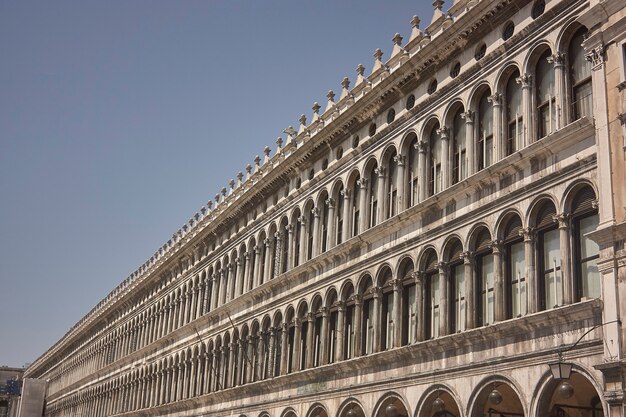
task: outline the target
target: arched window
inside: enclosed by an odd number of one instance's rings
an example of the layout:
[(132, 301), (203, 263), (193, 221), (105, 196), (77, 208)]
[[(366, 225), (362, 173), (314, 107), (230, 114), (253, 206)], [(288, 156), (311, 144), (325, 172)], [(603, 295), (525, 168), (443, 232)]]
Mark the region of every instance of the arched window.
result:
[(337, 245), (343, 243), (343, 231), (344, 217), (343, 219), (344, 211), (344, 204), (345, 204), (343, 196), (344, 188), (341, 184), (336, 193), (335, 202), (336, 200), (335, 217), (335, 234), (335, 241)]
[(480, 98), (478, 106), (477, 143), (478, 165), (478, 170), (481, 170), (491, 165), (493, 158), (493, 111), (488, 99), (490, 92), (488, 89)]
[(429, 147), (428, 151), (429, 157), (429, 170), (428, 174), (429, 188), (429, 197), (441, 191), (442, 187), (442, 174), (441, 167), (442, 157), (441, 159), (442, 148), (440, 135), (437, 132), (439, 125), (438, 122), (431, 130), (429, 134), (429, 142), (428, 140)]
[(408, 176), (407, 174), (408, 182), (407, 190), (409, 191), (409, 208), (418, 203), (418, 181), (419, 173), (418, 160), (419, 154), (417, 140), (417, 136), (411, 132), (412, 140), (408, 139), (409, 143), (408, 150)]
[(322, 338), (328, 337), (322, 333), (322, 321), (323, 321), (321, 305), (321, 299), (317, 299), (319, 300), (314, 304), (312, 314), (313, 312), (313, 319), (311, 323), (314, 327), (312, 331), (313, 331), (313, 346), (310, 348), (312, 349), (313, 361), (312, 366), (317, 367), (321, 365), (322, 354), (321, 349), (321, 344)]
[(593, 102), (592, 97), (591, 70), (591, 63), (586, 60), (585, 53), (582, 45), (588, 29), (582, 27), (574, 35), (570, 43), (568, 52), (572, 103), (572, 115), (573, 121), (586, 116), (588, 117), (592, 115)]
[(385, 215), (387, 219), (396, 215), (398, 211), (397, 208), (398, 203), (397, 198), (397, 193), (398, 189), (397, 182), (397, 175), (396, 160), (397, 154), (394, 150), (387, 158), (386, 181), (386, 198), (387, 200), (385, 206), (386, 211)]
[(337, 301), (337, 296), (333, 289), (333, 292), (328, 299), (327, 303), (328, 311), (328, 345), (327, 349), (328, 355), (324, 363), (334, 363), (336, 360), (338, 348), (338, 343), (341, 343), (339, 328), (339, 307)]
[(280, 222), (278, 243), (280, 250), (280, 273), (284, 273), (288, 271), (288, 266), (289, 250), (291, 243), (289, 240), (288, 226), (286, 217)]
[(357, 175), (352, 183), (352, 190), (350, 203), (351, 207), (350, 214), (351, 212), (351, 236), (353, 237), (359, 235), (359, 226), (361, 213), (360, 212), (360, 198), (361, 194), (360, 177)]
[(355, 307), (354, 290), (351, 284), (344, 292), (344, 296), (342, 297), (345, 303), (345, 310), (343, 334), (342, 341), (343, 345), (344, 357), (346, 359), (350, 359), (356, 356), (355, 345), (355, 332), (356, 320)]
[(453, 151), (452, 178), (452, 185), (466, 178), (467, 176), (466, 149), (466, 124), (464, 119), (462, 118), (463, 108), (460, 108), (453, 117), (452, 128), (452, 147)]
[(537, 244), (539, 289), (541, 294), (540, 301), (540, 309), (544, 310), (550, 308), (559, 306), (563, 304), (563, 282), (561, 270), (560, 239), (557, 223), (553, 220), (556, 213), (555, 206), (548, 201), (543, 203), (537, 214), (535, 222), (537, 231)]
[(417, 341), (417, 336), (416, 332), (417, 328), (416, 291), (416, 287), (413, 268), (413, 262), (407, 259), (399, 270), (399, 278), (402, 284), (402, 306), (401, 310), (402, 316), (402, 336), (401, 341), (402, 345), (406, 345), (414, 343)]
[(300, 211), (298, 210), (294, 214), (292, 218), (292, 222), (294, 226), (293, 237), (293, 244), (294, 248), (293, 259), (293, 263), (294, 267), (299, 265), (300, 263), (301, 236), (303, 232), (302, 227), (302, 223), (300, 217)]
[(324, 193), (321, 198), (320, 203), (322, 209), (320, 215), (320, 235), (321, 241), (320, 243), (321, 253), (325, 253), (328, 247), (328, 242), (329, 220), (329, 206), (331, 203), (328, 197), (328, 194)]
[(315, 218), (315, 212), (316, 208), (312, 207), (306, 211), (307, 221), (306, 220), (307, 228), (307, 246), (306, 259), (308, 260), (312, 259), (313, 255), (314, 238)]
[(573, 201), (572, 208), (572, 215), (574, 259), (574, 270), (576, 297), (577, 301), (587, 298), (599, 298), (601, 294), (601, 277), (599, 272), (597, 263), (599, 258), (599, 247), (597, 243), (590, 238), (587, 234), (595, 230), (599, 223), (599, 218), (597, 209), (595, 203), (595, 193), (591, 187), (587, 186), (578, 191)]
[(494, 322), (495, 317), (494, 294), (494, 258), (491, 247), (491, 238), (489, 233), (485, 228), (477, 235), (474, 248), (475, 254), (476, 278), (477, 291), (476, 296), (477, 311), (478, 316), (476, 321), (478, 326), (486, 325)]
[(439, 271), (437, 267), (437, 257), (434, 251), (430, 250), (423, 264), (423, 269), (425, 274), (424, 278), (425, 302), (425, 323), (426, 339), (435, 338), (439, 336), (440, 322), (441, 315), (440, 306), (441, 300), (439, 276)]
[(369, 220), (368, 224), (370, 228), (375, 226), (377, 222), (377, 214), (379, 206), (378, 199), (378, 189), (379, 185), (378, 182), (377, 165), (375, 165), (371, 168), (370, 172), (368, 184), (368, 200), (369, 204), (368, 208), (369, 214), (368, 220)]
[(522, 114), (522, 94), (521, 87), (516, 80), (520, 76), (519, 72), (516, 68), (513, 73), (509, 76), (506, 86), (506, 94), (504, 101), (506, 108), (505, 114), (507, 126), (507, 133), (506, 154), (510, 155), (520, 149), (522, 142), (523, 117)]
[(449, 248), (448, 259), (450, 269), (448, 290), (450, 302), (449, 305), (449, 321), (448, 328), (451, 333), (458, 332), (465, 330), (466, 299), (465, 298), (465, 276), (464, 265), (462, 257), (462, 246), (458, 240)]
[(527, 298), (527, 287), (525, 263), (525, 251), (523, 239), (520, 233), (522, 229), (521, 219), (514, 214), (507, 222), (502, 235), (504, 255), (504, 266), (503, 270), (505, 275), (506, 318), (512, 318), (519, 317), (526, 314)]
[(382, 297), (381, 301), (382, 325), (380, 334), (381, 338), (380, 342), (381, 350), (386, 350), (394, 347), (393, 343), (394, 339), (395, 324), (393, 319), (394, 315), (394, 303), (393, 296), (394, 298), (393, 288), (390, 282), (392, 279), (392, 273), (389, 268), (385, 268), (385, 271), (381, 274), (380, 281), (381, 283)]
[(361, 292), (363, 299), (362, 303), (361, 338), (361, 355), (366, 355), (374, 352), (374, 329), (377, 324), (376, 317), (374, 313), (375, 307), (375, 302), (372, 291), (373, 287), (371, 276), (364, 278), (365, 283), (361, 287)]
[(542, 138), (553, 132), (554, 129), (556, 116), (554, 86), (554, 72), (552, 64), (548, 60), (552, 51), (546, 50), (540, 57), (537, 63), (535, 75), (535, 79), (537, 111), (537, 116), (538, 138)]

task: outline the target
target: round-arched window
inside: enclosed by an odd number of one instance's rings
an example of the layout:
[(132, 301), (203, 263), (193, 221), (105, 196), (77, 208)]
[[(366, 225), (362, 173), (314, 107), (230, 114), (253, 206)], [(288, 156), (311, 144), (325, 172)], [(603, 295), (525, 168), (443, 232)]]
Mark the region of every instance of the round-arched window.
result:
[(407, 99), (406, 104), (406, 109), (409, 110), (413, 108), (415, 104), (415, 97), (412, 93)]
[(396, 113), (394, 109), (392, 108), (388, 111), (387, 116), (387, 122), (388, 124), (393, 122), (395, 119)]
[(486, 52), (486, 45), (485, 43), (481, 43), (476, 49), (475, 54), (474, 56), (477, 61), (481, 59), (485, 56)]

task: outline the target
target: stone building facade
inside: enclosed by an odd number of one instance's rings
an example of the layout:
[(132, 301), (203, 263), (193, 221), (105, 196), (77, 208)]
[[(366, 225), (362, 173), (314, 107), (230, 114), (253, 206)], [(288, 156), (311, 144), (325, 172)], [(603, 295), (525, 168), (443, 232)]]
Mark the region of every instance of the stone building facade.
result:
[[(379, 49), (370, 74), (360, 64), (354, 84), (344, 78), (340, 95), (329, 91), (324, 109), (316, 102), (310, 122), (302, 115), (298, 129), (287, 127), (273, 154), (269, 148), (162, 246), (152, 257), (100, 303), (27, 370), (26, 377), (48, 380), (45, 417), (84, 416), (409, 417), (550, 416), (624, 416), (624, 332), (620, 319), (626, 309), (625, 241), (626, 3), (620, 0), (456, 0), (446, 10), (442, 1), (434, 1), (434, 16), (423, 31), (416, 16), (408, 42), (396, 34), (388, 60)], [(568, 377), (556, 379), (549, 364), (573, 367)]]

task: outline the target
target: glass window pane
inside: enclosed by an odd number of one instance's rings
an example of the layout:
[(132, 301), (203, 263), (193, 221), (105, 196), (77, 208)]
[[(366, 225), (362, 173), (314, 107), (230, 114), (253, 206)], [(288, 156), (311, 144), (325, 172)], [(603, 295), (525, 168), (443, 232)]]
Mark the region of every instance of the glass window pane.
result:
[(407, 299), (408, 309), (408, 342), (413, 344), (416, 340), (416, 331), (417, 319), (415, 307), (416, 297), (416, 289), (415, 285), (408, 286), (408, 301)]
[(430, 290), (431, 298), (430, 302), (431, 310), (431, 329), (430, 333), (432, 338), (439, 337), (439, 324), (440, 316), (439, 305), (440, 301), (439, 282), (439, 277), (437, 273), (431, 277), (430, 282)]
[(453, 274), (455, 282), (455, 315), (456, 331), (461, 331), (465, 330), (465, 282), (464, 265), (459, 265), (454, 267)]
[(599, 218), (597, 214), (579, 220), (579, 236), (581, 260), (582, 296), (590, 298), (596, 298), (600, 297), (600, 275), (598, 270), (597, 261), (599, 254), (599, 247), (596, 242), (589, 238), (586, 234), (596, 230), (599, 222)]
[(559, 230), (555, 229), (544, 233), (543, 240), (543, 245), (544, 249), (543, 253), (544, 269), (545, 295), (546, 295), (545, 304), (547, 308), (562, 305), (562, 279), (560, 271), (561, 265), (559, 238)]
[(482, 256), (481, 261), (481, 277), (483, 293), (482, 312), (483, 324), (493, 323), (494, 319), (494, 303), (493, 294), (494, 296), (493, 288), (494, 284), (493, 265), (493, 254)]

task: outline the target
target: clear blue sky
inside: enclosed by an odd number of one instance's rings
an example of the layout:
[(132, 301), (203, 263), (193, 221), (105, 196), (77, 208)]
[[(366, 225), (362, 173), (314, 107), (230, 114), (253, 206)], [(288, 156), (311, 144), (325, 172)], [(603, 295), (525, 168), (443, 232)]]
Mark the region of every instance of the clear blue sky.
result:
[(0, 365), (20, 366), (35, 360), (101, 299), (156, 251), (163, 243), (269, 144), (274, 150), (276, 138), (303, 113), (310, 119), (313, 101), (325, 105), (325, 94), (330, 88), (339, 94), (344, 75), (354, 81), (356, 64), (363, 63), (370, 72), (375, 48), (380, 47), (388, 59), (394, 33), (399, 32), (408, 42), (411, 16), (422, 16), (422, 29), (431, 21), (431, 0), (393, 1), (215, 1), (4, 1), (0, 4)]

